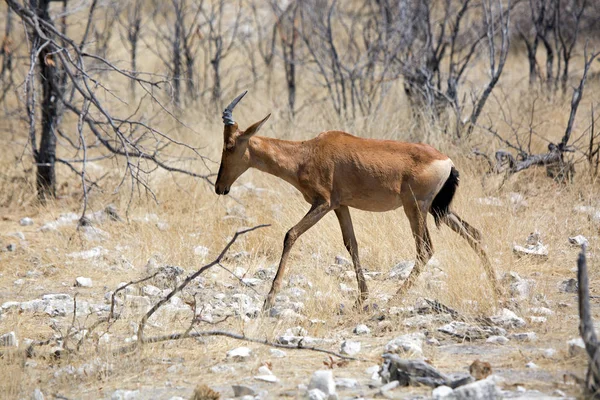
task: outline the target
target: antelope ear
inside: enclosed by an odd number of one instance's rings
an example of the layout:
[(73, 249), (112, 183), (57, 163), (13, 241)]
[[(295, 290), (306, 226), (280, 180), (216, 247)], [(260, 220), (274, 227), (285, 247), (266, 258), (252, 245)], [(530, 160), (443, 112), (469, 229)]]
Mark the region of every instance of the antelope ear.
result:
[(241, 138), (248, 139), (258, 132), (264, 123), (268, 120), (271, 115), (272, 114), (268, 114), (264, 119), (255, 123), (246, 129), (241, 136)]

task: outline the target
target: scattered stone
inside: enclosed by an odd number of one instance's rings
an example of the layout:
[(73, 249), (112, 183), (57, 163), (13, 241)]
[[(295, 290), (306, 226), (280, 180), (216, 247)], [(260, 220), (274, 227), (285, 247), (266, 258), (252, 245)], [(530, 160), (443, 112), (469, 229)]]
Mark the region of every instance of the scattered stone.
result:
[(410, 356), (417, 358), (422, 358), (423, 354), (422, 347), (424, 338), (425, 338), (424, 334), (420, 332), (415, 332), (417, 333), (406, 334), (395, 338), (387, 343), (384, 349), (385, 352), (394, 353), (406, 353)]
[(162, 290), (155, 286), (151, 285), (145, 285), (142, 289), (142, 293), (144, 296), (155, 297), (162, 296)]
[(391, 391), (392, 390), (396, 388), (400, 385), (399, 381), (395, 381), (392, 381), (384, 385), (379, 388), (380, 393), (382, 393), (385, 397), (385, 392)]
[(25, 282), (25, 280), (21, 278), (16, 280), (12, 283), (16, 286), (22, 286)]
[(234, 349), (227, 352), (227, 358), (231, 359), (235, 361), (239, 361), (241, 362), (246, 361), (250, 358), (252, 354), (252, 350), (250, 348), (246, 347), (241, 347)]
[(210, 368), (211, 372), (218, 374), (231, 373), (235, 373), (235, 369), (233, 366), (229, 365), (217, 365)]
[(93, 286), (93, 282), (91, 278), (83, 277), (77, 277), (76, 280), (75, 286), (80, 287), (91, 287)]
[(329, 396), (325, 394), (325, 393), (318, 389), (312, 389), (307, 392), (307, 399), (310, 400), (327, 400)]
[(349, 389), (354, 388), (358, 386), (358, 382), (356, 379), (348, 378), (337, 378), (339, 379), (335, 379), (335, 384), (337, 388), (342, 388)]
[(561, 292), (568, 293), (577, 293), (578, 291), (578, 282), (575, 278), (571, 278), (560, 283), (559, 287), (559, 291)]
[(504, 336), (500, 335), (496, 335), (494, 336), (490, 336), (486, 341), (486, 343), (490, 343), (495, 344), (504, 345), (509, 342), (509, 339)]
[(272, 383), (274, 383), (278, 382), (278, 378), (274, 375), (270, 374), (272, 375), (264, 375), (254, 376), (254, 380), (255, 379), (262, 381)]
[(288, 354), (284, 351), (279, 349), (270, 349), (270, 353), (273, 357), (278, 358), (285, 358), (287, 355)]
[(547, 247), (540, 243), (536, 245), (526, 245), (525, 247), (518, 245), (513, 245), (513, 251), (516, 255), (521, 256), (530, 256), (542, 259), (547, 259), (549, 253)]
[(359, 324), (353, 329), (353, 333), (357, 335), (366, 335), (370, 334), (371, 331), (369, 327), (363, 324)]
[(552, 394), (556, 396), (562, 397), (566, 397), (566, 394), (561, 390), (558, 389), (554, 390)]
[(471, 376), (477, 380), (485, 379), (492, 374), (492, 368), (490, 363), (477, 359), (469, 366), (469, 372)]
[(194, 249), (194, 254), (203, 258), (209, 255), (209, 250), (207, 247), (203, 246), (196, 246)]
[(319, 370), (314, 372), (311, 378), (308, 388), (309, 391), (313, 389), (318, 389), (327, 396), (335, 395), (336, 391), (336, 387), (335, 382), (333, 378), (333, 374), (331, 370)]
[(256, 394), (257, 394), (255, 389), (249, 386), (245, 385), (232, 385), (232, 388), (234, 393), (234, 397), (252, 396), (256, 396)]
[(544, 307), (534, 307), (529, 310), (532, 314), (544, 316), (550, 316), (554, 314), (554, 313), (551, 309)]
[(56, 231), (60, 227), (71, 224), (75, 223), (75, 221), (79, 220), (80, 216), (74, 213), (68, 213), (64, 214), (61, 214), (57, 220), (44, 224), (39, 230), (43, 232)]
[(90, 241), (99, 242), (107, 240), (110, 238), (110, 234), (102, 229), (89, 225), (79, 226), (78, 231), (85, 240)]
[(535, 285), (535, 281), (531, 279), (522, 279), (518, 273), (512, 271), (505, 274), (502, 281), (509, 286), (509, 291), (510, 295), (519, 299), (520, 300), (528, 299), (531, 295), (531, 290)]
[(256, 278), (242, 278), (242, 281), (245, 285), (253, 287), (261, 284), (264, 282), (260, 279)]
[(567, 341), (568, 348), (568, 352), (570, 357), (574, 357), (579, 356), (586, 355), (586, 351), (584, 342), (582, 338), (578, 337)]
[(357, 341), (346, 340), (342, 342), (341, 347), (341, 353), (346, 355), (353, 356), (359, 353), (361, 349), (361, 342)]
[(406, 280), (410, 274), (415, 265), (415, 261), (401, 261), (392, 268), (389, 273), (389, 278), (392, 279), (396, 278), (402, 280)]
[(497, 207), (501, 207), (504, 205), (501, 199), (494, 197), (487, 197), (485, 198), (477, 198), (478, 203), (484, 205)]
[(441, 385), (443, 386), (439, 386), (433, 390), (432, 395), (432, 396), (434, 400), (451, 399), (453, 398), (453, 389), (447, 386)]
[(469, 340), (486, 338), (492, 336), (505, 335), (506, 331), (502, 328), (490, 326), (484, 327), (473, 325), (460, 321), (454, 321), (439, 328), (438, 331), (460, 339), (469, 339)]
[(539, 367), (533, 362), (528, 362), (525, 366), (526, 368), (533, 369), (538, 369)]
[(441, 399), (466, 400), (493, 400), (502, 398), (500, 391), (496, 385), (495, 381), (493, 380), (493, 376), (488, 377), (488, 378), (471, 383), (454, 389), (450, 397), (444, 397)]
[(557, 355), (557, 351), (556, 350), (552, 348), (548, 348), (543, 350), (542, 354), (544, 358), (552, 359), (553, 358)]
[(16, 249), (16, 244), (12, 243), (11, 243), (7, 245), (6, 250), (6, 251), (10, 252), (14, 252)]
[(542, 324), (547, 322), (547, 318), (542, 316), (530, 316), (529, 318), (532, 323), (535, 324)]
[(352, 266), (352, 262), (343, 256), (337, 255), (335, 258), (335, 264), (337, 265), (348, 266)]
[(9, 235), (17, 238), (21, 240), (25, 240), (25, 235), (21, 232), (14, 232)]
[(102, 256), (108, 253), (108, 250), (105, 249), (99, 246), (93, 248), (89, 250), (79, 252), (75, 252), (67, 254), (67, 257), (86, 260), (87, 259), (97, 258)]
[(45, 398), (43, 392), (38, 388), (36, 388), (32, 394), (32, 400), (44, 400)]
[(529, 342), (537, 340), (537, 336), (535, 332), (524, 332), (520, 333), (514, 333), (509, 336), (512, 340)]
[(585, 236), (581, 235), (576, 235), (578, 236), (570, 237), (568, 239), (569, 243), (576, 246), (580, 247), (584, 245), (587, 247), (589, 245), (589, 241), (588, 240)]
[(18, 341), (17, 337), (14, 331), (12, 331), (7, 333), (0, 336), (0, 347), (18, 347), (19, 342)]
[(34, 223), (32, 219), (28, 217), (21, 218), (19, 222), (21, 226), (29, 226), (34, 224), (32, 223)]
[(135, 400), (140, 399), (142, 398), (139, 390), (117, 390), (113, 392), (111, 396), (111, 400)]
[(518, 328), (523, 327), (527, 324), (524, 319), (519, 317), (512, 311), (508, 309), (503, 308), (501, 313), (497, 315), (490, 318), (493, 323), (500, 326), (507, 328)]
[(596, 208), (588, 206), (576, 206), (575, 208), (574, 206), (574, 211), (581, 213), (587, 214), (588, 216), (588, 220), (592, 222), (599, 223), (600, 223), (600, 210), (596, 209)]

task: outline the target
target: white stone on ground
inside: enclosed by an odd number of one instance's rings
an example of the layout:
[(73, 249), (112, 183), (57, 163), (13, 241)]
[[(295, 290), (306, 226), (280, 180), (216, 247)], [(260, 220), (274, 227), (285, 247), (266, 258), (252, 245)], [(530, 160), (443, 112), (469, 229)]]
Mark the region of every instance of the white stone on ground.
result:
[(93, 282), (91, 278), (83, 277), (77, 277), (75, 286), (82, 287), (91, 287), (93, 286)]
[(314, 372), (309, 383), (308, 390), (317, 389), (324, 393), (324, 394), (328, 396), (336, 394), (336, 387), (335, 382), (333, 378), (333, 374), (331, 370), (319, 370)]

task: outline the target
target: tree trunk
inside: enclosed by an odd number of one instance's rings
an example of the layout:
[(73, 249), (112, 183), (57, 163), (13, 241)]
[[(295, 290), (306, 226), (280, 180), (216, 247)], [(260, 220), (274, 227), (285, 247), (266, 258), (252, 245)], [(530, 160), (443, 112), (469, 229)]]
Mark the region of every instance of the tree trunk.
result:
[[(56, 174), (55, 170), (56, 150), (56, 137), (55, 130), (59, 113), (58, 100), (61, 95), (59, 86), (60, 74), (52, 57), (52, 51), (50, 46), (46, 46), (39, 54), (40, 76), (42, 88), (41, 119), (41, 137), (40, 146), (35, 155), (35, 159), (37, 166), (37, 190), (38, 198), (43, 201), (56, 196)], [(32, 0), (37, 16), (50, 24), (52, 23), (49, 13), (49, 6), (50, 0)], [(41, 47), (43, 41), (37, 36), (35, 42)], [(37, 47), (31, 50), (37, 52)]]

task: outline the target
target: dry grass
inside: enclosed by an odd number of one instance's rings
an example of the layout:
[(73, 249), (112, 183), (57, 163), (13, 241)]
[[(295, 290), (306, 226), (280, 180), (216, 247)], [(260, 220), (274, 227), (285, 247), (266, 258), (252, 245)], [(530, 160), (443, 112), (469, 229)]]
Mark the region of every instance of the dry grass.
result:
[[(26, 128), (21, 121), (2, 120), (0, 126), (6, 133), (0, 139), (5, 150), (0, 158), (0, 244), (17, 243), (17, 251), (0, 253), (0, 302), (33, 300), (47, 293), (78, 293), (78, 300), (99, 300), (121, 282), (141, 277), (151, 256), (192, 271), (214, 257), (237, 229), (267, 222), (271, 227), (252, 233), (236, 243), (232, 251), (248, 250), (250, 257), (240, 262), (229, 262), (228, 267), (242, 266), (250, 276), (261, 267), (277, 265), (285, 232), (303, 216), (308, 206), (297, 191), (278, 179), (251, 170), (238, 180), (231, 194), (236, 199), (219, 197), (204, 182), (158, 172), (151, 179), (159, 201), (158, 205), (144, 195), (135, 198), (126, 223), (108, 223), (98, 226), (110, 234), (109, 240), (98, 244), (86, 242), (71, 225), (54, 232), (37, 232), (40, 226), (66, 212), (81, 212), (80, 185), (63, 167), (59, 166), (60, 199), (42, 206), (36, 202), (31, 158), (22, 155)], [(525, 329), (537, 332), (538, 341), (500, 354), (491, 353), (488, 359), (495, 370), (524, 370), (524, 363), (533, 360), (545, 371), (570, 371), (583, 375), (583, 359), (567, 357), (565, 341), (579, 334), (575, 296), (558, 292), (557, 283), (572, 276), (578, 250), (568, 244), (567, 238), (580, 233), (590, 239), (590, 275), (593, 294), (598, 292), (598, 228), (572, 209), (577, 205), (599, 206), (600, 185), (581, 170), (573, 185), (558, 185), (546, 177), (542, 169), (530, 169), (503, 182), (500, 176), (483, 177), (483, 164), (468, 154), (474, 145), (488, 151), (499, 146), (481, 129), (471, 138), (457, 144), (434, 127), (420, 129), (412, 121), (399, 83), (376, 118), (340, 121), (330, 110), (318, 104), (304, 109), (292, 123), (286, 117), (283, 86), (277, 84), (270, 93), (260, 87), (253, 90), (236, 111), (236, 119), (244, 127), (273, 111), (273, 116), (261, 133), (268, 136), (300, 140), (312, 137), (323, 129), (341, 128), (365, 137), (428, 141), (449, 154), (461, 172), (461, 186), (453, 207), (458, 214), (483, 231), (488, 252), (499, 274), (514, 271), (537, 282), (532, 298), (522, 303), (522, 310), (546, 300), (555, 314), (543, 325), (530, 325)], [(214, 338), (148, 345), (140, 352), (125, 356), (112, 356), (110, 346), (85, 345), (81, 352), (57, 360), (44, 355), (26, 361), (17, 353), (0, 357), (0, 398), (26, 398), (34, 387), (76, 398), (99, 398), (118, 388), (182, 386), (191, 390), (201, 383), (215, 388), (254, 374), (263, 361), (272, 361), (273, 371), (282, 381), (272, 393), (294, 389), (298, 383), (306, 383), (314, 369), (322, 368), (325, 357), (302, 351), (289, 351), (286, 359), (272, 359), (267, 348), (251, 344), (258, 356), (234, 373), (210, 374), (207, 369), (224, 361), (226, 351), (241, 344), (229, 339)], [(312, 283), (305, 301), (303, 326), (314, 336), (338, 339), (349, 336), (356, 323), (365, 323), (373, 328), (373, 337), (363, 340), (363, 356), (373, 363), (352, 363), (336, 371), (336, 376), (366, 376), (363, 369), (379, 362), (383, 344), (397, 335), (411, 331), (398, 316), (386, 314), (387, 326), (370, 319), (377, 314), (350, 311), (354, 298), (341, 293), (339, 280), (324, 272), (336, 255), (346, 255), (336, 217), (331, 213), (296, 243), (286, 276), (301, 275)], [(432, 281), (432, 270), (427, 270), (406, 298), (386, 303), (398, 285), (391, 281), (369, 281), (371, 300), (383, 307), (414, 305), (418, 297), (434, 298), (468, 316), (490, 315), (497, 309), (479, 261), (467, 244), (447, 228), (432, 229), (435, 254), (445, 275), (441, 283)], [(525, 56), (512, 54), (498, 90), (485, 111), (501, 134), (510, 134), (499, 105), (514, 124), (528, 120), (535, 99), (534, 122), (541, 137), (534, 138), (533, 149), (544, 152), (547, 140), (556, 141), (562, 136), (568, 116), (569, 98), (551, 98), (525, 91)], [(386, 273), (397, 261), (414, 259), (414, 243), (403, 210), (378, 214), (352, 210), (363, 265), (370, 271)], [(203, 152), (217, 162), (222, 144), (220, 116), (201, 107), (185, 110), (181, 118), (197, 133), (181, 128), (173, 132), (179, 139), (204, 148)], [(120, 176), (119, 163), (108, 161), (89, 169), (98, 176), (110, 171), (110, 177), (103, 181), (104, 191), (91, 191), (90, 211), (100, 210), (112, 202), (124, 215), (129, 199), (129, 190), (113, 191)], [(48, 316), (10, 313), (0, 318), (0, 333), (15, 331), (19, 338), (45, 339), (53, 334)], [(250, 336), (271, 338), (297, 323), (261, 317), (253, 320), (229, 319), (223, 327)], [(545, 263), (516, 258), (511, 251), (513, 243), (522, 243), (529, 233), (538, 229), (551, 254)], [(469, 355), (452, 356), (428, 345), (425, 355), (443, 370), (465, 370), (473, 360)], [(574, 131), (580, 132), (588, 125), (590, 104), (600, 102), (598, 82), (589, 82)], [(111, 329), (113, 347), (133, 333), (130, 324), (139, 320), (137, 315), (117, 321)], [(250, 293), (226, 272), (215, 268), (207, 276), (219, 289), (232, 284), (237, 292)], [(67, 365), (80, 367), (94, 360), (111, 365), (111, 371), (101, 369), (89, 374), (56, 374)], [(66, 255), (100, 245), (110, 251), (98, 260), (76, 260)], [(576, 394), (575, 387), (542, 380), (521, 383), (516, 377), (512, 382), (549, 391), (556, 386)], [(151, 328), (150, 335), (184, 330), (189, 322), (184, 316), (161, 328)], [(89, 289), (73, 288), (76, 276), (92, 277), (95, 286)], [(510, 192), (524, 194), (528, 205), (519, 209), (510, 205)], [(308, 84), (299, 94), (299, 103), (308, 102), (319, 90)], [(482, 204), (476, 199), (489, 196), (500, 198), (506, 205), (499, 208)], [(552, 347), (560, 351), (555, 359), (543, 359), (537, 349)], [(169, 226), (162, 231), (152, 222), (143, 222), (150, 213)], [(194, 254), (194, 247), (201, 245), (211, 250), (205, 259)], [(34, 226), (20, 227), (18, 222), (25, 215), (36, 220)], [(174, 373), (166, 369), (181, 361), (184, 367)], [(346, 305), (347, 314), (337, 315), (340, 302)], [(22, 242), (11, 234), (22, 231), (26, 239)], [(41, 279), (27, 276), (33, 269), (41, 274)], [(89, 324), (93, 318), (78, 318), (78, 324)], [(342, 283), (356, 287), (352, 277)], [(161, 128), (173, 128), (168, 121)]]

